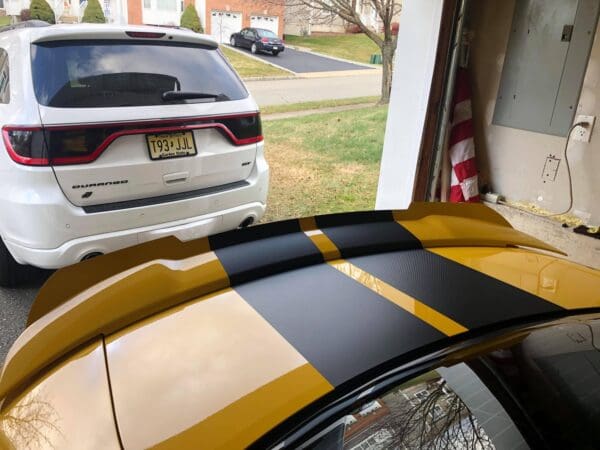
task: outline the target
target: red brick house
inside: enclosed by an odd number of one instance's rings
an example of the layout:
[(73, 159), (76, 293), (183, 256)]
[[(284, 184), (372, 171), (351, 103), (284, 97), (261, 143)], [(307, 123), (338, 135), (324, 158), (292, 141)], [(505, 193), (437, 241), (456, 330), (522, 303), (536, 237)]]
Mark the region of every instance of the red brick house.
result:
[(245, 27), (253, 27), (269, 29), (281, 36), (283, 35), (284, 23), (284, 9), (283, 2), (252, 0), (127, 0), (127, 24), (178, 25), (183, 9), (190, 3), (194, 3), (198, 12), (205, 33), (211, 35), (220, 42), (229, 42), (230, 35)]

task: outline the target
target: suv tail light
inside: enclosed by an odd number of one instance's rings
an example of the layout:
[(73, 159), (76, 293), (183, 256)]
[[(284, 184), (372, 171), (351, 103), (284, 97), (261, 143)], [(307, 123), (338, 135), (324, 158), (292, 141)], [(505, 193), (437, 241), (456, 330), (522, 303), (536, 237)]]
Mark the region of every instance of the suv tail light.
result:
[(39, 166), (44, 166), (48, 165), (48, 154), (42, 128), (38, 127), (9, 127), (5, 126), (2, 130), (3, 138), (5, 146), (9, 155), (15, 162), (26, 165)]
[(256, 113), (231, 116), (179, 119), (119, 124), (98, 124), (67, 126), (33, 127), (4, 126), (2, 130), (5, 146), (11, 159), (20, 164), (35, 166), (83, 164), (93, 162), (115, 140), (122, 136), (152, 134), (212, 128), (217, 130), (237, 146), (259, 142), (263, 140), (260, 116)]
[(261, 37), (261, 42), (266, 43), (270, 42), (269, 41), (268, 38), (264, 37), (262, 39)]

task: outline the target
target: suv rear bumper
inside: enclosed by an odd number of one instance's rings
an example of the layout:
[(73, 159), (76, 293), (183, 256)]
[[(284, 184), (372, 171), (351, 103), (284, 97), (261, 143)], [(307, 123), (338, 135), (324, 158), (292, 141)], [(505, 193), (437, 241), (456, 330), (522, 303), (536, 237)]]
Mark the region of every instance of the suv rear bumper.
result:
[[(17, 262), (43, 268), (55, 269), (81, 261), (88, 254), (97, 252), (106, 253), (168, 235), (174, 235), (183, 240), (187, 240), (234, 229), (249, 217), (259, 220), (265, 212), (269, 178), (269, 169), (263, 155), (261, 146), (250, 175), (242, 186), (217, 192), (204, 193), (196, 197), (156, 204), (90, 213), (68, 201), (60, 189), (50, 168), (25, 169), (0, 172), (6, 179), (7, 189), (0, 190), (0, 211), (10, 211), (0, 218), (0, 236)], [(27, 176), (23, 176), (22, 170), (28, 170)]]
[(53, 269), (66, 266), (81, 261), (85, 256), (95, 253), (100, 253), (104, 254), (141, 243), (167, 236), (173, 235), (183, 241), (194, 239), (237, 228), (245, 220), (250, 217), (255, 221), (259, 220), (264, 214), (266, 206), (258, 201), (215, 213), (157, 225), (78, 238), (69, 241), (57, 248), (51, 249), (39, 249), (26, 247), (10, 241), (4, 241), (7, 247), (17, 262), (43, 268)]

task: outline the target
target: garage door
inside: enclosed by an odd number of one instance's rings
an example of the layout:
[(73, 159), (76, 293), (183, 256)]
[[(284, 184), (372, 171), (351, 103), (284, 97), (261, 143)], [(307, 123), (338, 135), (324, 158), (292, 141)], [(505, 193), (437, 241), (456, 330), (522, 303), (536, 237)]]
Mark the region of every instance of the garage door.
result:
[(213, 11), (211, 13), (211, 36), (220, 43), (228, 43), (230, 39), (231, 34), (240, 31), (242, 27), (242, 13), (238, 12)]
[(260, 28), (269, 30), (278, 35), (278, 29), (279, 17), (275, 16), (251, 16), (251, 27), (256, 28)]

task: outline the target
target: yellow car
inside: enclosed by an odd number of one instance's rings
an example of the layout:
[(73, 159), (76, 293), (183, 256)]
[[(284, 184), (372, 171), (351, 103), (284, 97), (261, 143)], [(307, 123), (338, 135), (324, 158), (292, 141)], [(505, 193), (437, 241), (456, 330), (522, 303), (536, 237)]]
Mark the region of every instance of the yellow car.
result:
[(482, 205), (414, 204), (408, 210), (339, 214), (267, 224), (184, 243), (170, 237), (93, 259), (56, 272), (42, 288), (30, 313), (28, 327), (11, 348), (0, 379), (0, 448), (109, 449), (113, 448), (222, 449), (252, 448), (361, 449), (402, 448), (595, 448), (600, 440), (600, 295), (600, 272), (563, 260), (551, 246), (513, 229), (501, 216)]

